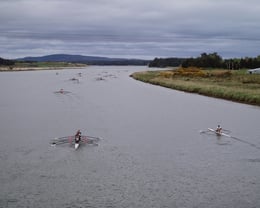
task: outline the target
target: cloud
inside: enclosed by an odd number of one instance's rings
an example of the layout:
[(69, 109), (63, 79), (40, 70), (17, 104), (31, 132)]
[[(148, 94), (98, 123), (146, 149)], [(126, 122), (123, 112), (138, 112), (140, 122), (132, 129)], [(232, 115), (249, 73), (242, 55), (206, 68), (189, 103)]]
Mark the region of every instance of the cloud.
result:
[(64, 52), (74, 54), (111, 56), (142, 57), (198, 56), (201, 52), (217, 52), (221, 55), (229, 57), (242, 56), (254, 56), (259, 55), (260, 37), (260, 30), (258, 26), (260, 17), (260, 5), (257, 0), (246, 1), (238, 0), (220, 0), (216, 1), (208, 0), (189, 0), (185, 1), (179, 0), (164, 0), (160, 1), (150, 0), (67, 0), (5, 0), (0, 3), (0, 41), (1, 45), (0, 56), (5, 57), (14, 57), (26, 55), (44, 55), (49, 53)]

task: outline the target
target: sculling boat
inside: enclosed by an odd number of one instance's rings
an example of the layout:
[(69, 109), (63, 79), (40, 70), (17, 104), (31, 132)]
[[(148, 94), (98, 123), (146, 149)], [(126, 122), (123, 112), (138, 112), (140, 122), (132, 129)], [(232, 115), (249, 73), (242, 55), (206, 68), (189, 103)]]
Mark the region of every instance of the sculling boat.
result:
[(209, 128), (207, 129), (212, 132), (213, 132), (218, 136), (222, 136), (231, 137), (231, 136), (222, 132), (217, 132), (216, 130)]
[[(259, 151), (260, 147), (259, 146), (255, 144), (242, 139), (238, 138), (222, 132), (216, 132), (216, 130), (210, 128), (209, 127), (207, 131), (205, 131), (201, 130), (200, 133), (212, 132), (216, 134), (218, 136), (225, 136), (235, 140), (241, 142), (245, 144), (247, 144), (253, 147), (258, 149)], [(226, 131), (231, 132), (228, 130), (223, 130)]]
[(80, 144), (79, 143), (78, 141), (77, 144), (76, 142), (74, 147), (76, 148), (74, 149), (78, 149)]
[(75, 136), (63, 136), (65, 137), (55, 138), (51, 141), (51, 145), (54, 146), (62, 144), (69, 144), (74, 146), (74, 149), (78, 149), (81, 143), (82, 144), (89, 144), (98, 145), (98, 143), (97, 143), (100, 139), (101, 138), (90, 136), (81, 136), (81, 140), (79, 142), (75, 142)]
[(53, 93), (60, 94), (65, 94), (72, 93), (70, 91), (66, 91), (62, 89), (58, 90), (60, 91), (56, 91)]

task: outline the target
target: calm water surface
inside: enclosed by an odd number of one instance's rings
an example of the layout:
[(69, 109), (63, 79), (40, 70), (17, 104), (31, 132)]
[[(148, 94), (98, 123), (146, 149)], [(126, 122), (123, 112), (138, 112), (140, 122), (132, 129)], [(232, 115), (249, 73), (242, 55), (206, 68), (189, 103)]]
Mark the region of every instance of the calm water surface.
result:
[[(241, 208), (260, 207), (260, 108), (256, 107), (172, 90), (139, 82), (128, 76), (135, 71), (147, 70), (146, 67), (115, 66), (106, 67), (93, 66), (82, 69), (74, 69), (54, 71), (22, 72), (8, 72), (0, 73), (0, 193), (0, 207), (98, 207), (122, 207), (155, 208), (167, 207), (171, 208), (188, 207), (207, 208), (232, 207)], [(83, 134), (102, 137), (99, 146), (83, 145), (76, 152), (69, 144), (53, 147), (49, 143), (51, 138), (72, 135), (80, 128)], [(215, 128), (219, 124), (230, 131), (229, 134), (239, 139), (220, 137), (207, 133), (199, 134), (200, 129)], [(62, 88), (71, 93), (63, 94), (53, 93)], [(69, 80), (72, 78), (78, 78), (80, 82)], [(82, 73), (81, 78), (78, 73)]]

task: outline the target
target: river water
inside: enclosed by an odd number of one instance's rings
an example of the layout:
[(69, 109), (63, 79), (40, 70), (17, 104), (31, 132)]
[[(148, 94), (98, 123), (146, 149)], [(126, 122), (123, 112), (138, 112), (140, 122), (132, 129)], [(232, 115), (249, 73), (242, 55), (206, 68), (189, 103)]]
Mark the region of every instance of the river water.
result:
[[(136, 81), (129, 76), (132, 72), (146, 70), (146, 67), (120, 66), (91, 66), (86, 68), (51, 71), (3, 72), (0, 76), (0, 207), (35, 207), (39, 208), (54, 207), (81, 207), (98, 208), (102, 207), (117, 208), (185, 207), (204, 208), (249, 208), (260, 207), (260, 107), (246, 105), (168, 89)], [(51, 139), (74, 134), (80, 128), (83, 134), (102, 138), (98, 146), (82, 145), (76, 152), (70, 145), (50, 146)], [(213, 134), (199, 132), (208, 128), (215, 128), (219, 123), (232, 137), (218, 137)], [(54, 93), (62, 88), (70, 93)], [(71, 78), (80, 79), (74, 82)]]

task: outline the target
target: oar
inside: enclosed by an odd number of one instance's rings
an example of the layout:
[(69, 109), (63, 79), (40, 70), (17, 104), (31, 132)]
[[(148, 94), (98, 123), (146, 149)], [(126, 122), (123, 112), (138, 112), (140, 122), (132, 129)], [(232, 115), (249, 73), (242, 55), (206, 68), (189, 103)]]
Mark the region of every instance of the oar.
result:
[(90, 138), (100, 140), (102, 138), (91, 136), (86, 135), (88, 136), (85, 137)]
[(204, 133), (209, 132), (209, 130), (200, 130), (199, 133)]
[(223, 133), (221, 133), (221, 135), (231, 138), (231, 136), (227, 134)]
[(83, 142), (87, 144), (92, 144), (97, 146), (98, 144), (97, 145), (96, 141), (97, 143), (99, 138), (91, 138), (86, 136), (85, 135), (82, 139)]
[(66, 138), (68, 137), (62, 137), (58, 138), (54, 138), (54, 139), (51, 143), (51, 145), (53, 145), (56, 146), (54, 145), (69, 143), (68, 139)]
[(260, 149), (260, 147), (259, 147), (256, 145), (252, 143), (246, 141), (238, 138), (236, 137), (230, 136), (230, 138), (234, 139), (241, 142), (249, 145), (258, 149)]
[(241, 142), (249, 145), (258, 149), (260, 149), (260, 147), (259, 147), (256, 145), (247, 141), (243, 140), (233, 136), (223, 133), (220, 134), (227, 137), (228, 137)]
[(231, 131), (227, 129), (222, 129), (222, 131), (230, 133)]
[(53, 139), (53, 143), (55, 143), (56, 141), (56, 143), (60, 142), (64, 142), (68, 140), (68, 137), (61, 137), (59, 138), (55, 138)]
[(54, 146), (57, 145), (61, 144), (70, 143), (67, 141), (63, 141), (55, 142), (55, 141), (50, 144)]

